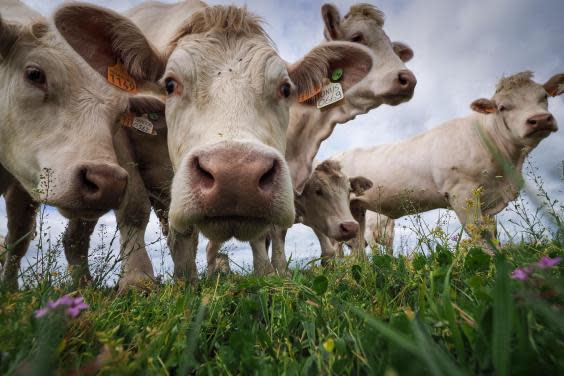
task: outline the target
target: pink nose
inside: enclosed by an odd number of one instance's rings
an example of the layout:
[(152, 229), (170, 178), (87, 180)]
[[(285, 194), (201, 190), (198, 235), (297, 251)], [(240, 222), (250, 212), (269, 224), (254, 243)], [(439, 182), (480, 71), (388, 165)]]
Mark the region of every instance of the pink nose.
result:
[(353, 221), (348, 221), (350, 222), (344, 222), (340, 224), (341, 238), (336, 240), (347, 240), (351, 239), (357, 235), (359, 229), (359, 225), (357, 222)]
[(273, 152), (259, 150), (247, 144), (223, 144), (198, 152), (194, 152), (190, 159), (188, 172), (191, 192), (198, 198), (205, 215), (209, 217), (249, 217), (262, 218), (267, 216), (274, 204), (274, 199), (277, 193), (283, 160)]
[(553, 116), (549, 113), (544, 113), (542, 114), (538, 114), (531, 117), (527, 120), (527, 124), (534, 129), (543, 130), (553, 130), (556, 124)]
[(120, 204), (126, 190), (128, 177), (127, 173), (122, 167), (103, 164), (87, 164), (79, 167), (75, 178), (78, 190), (84, 206), (91, 209), (102, 210), (116, 209)]
[(393, 86), (390, 94), (396, 96), (409, 97), (413, 96), (414, 92), (417, 82), (415, 75), (409, 70), (405, 69), (398, 72), (397, 78), (394, 81)]

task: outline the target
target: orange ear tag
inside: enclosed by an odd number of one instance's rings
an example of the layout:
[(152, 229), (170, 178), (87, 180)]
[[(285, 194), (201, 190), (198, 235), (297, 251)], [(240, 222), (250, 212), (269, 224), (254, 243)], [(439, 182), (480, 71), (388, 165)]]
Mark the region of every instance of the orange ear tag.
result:
[(309, 100), (319, 94), (322, 88), (321, 84), (320, 86), (315, 87), (311, 92), (307, 93), (303, 93), (298, 96), (298, 101), (299, 103), (303, 103)]
[(109, 83), (125, 91), (136, 94), (137, 92), (137, 88), (135, 80), (119, 62), (114, 65), (108, 66), (107, 79)]

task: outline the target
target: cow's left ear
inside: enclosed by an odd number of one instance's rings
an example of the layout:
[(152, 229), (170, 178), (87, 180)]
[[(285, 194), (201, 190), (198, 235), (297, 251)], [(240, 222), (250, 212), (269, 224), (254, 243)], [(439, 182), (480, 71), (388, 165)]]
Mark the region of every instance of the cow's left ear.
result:
[(127, 18), (113, 11), (89, 4), (71, 3), (59, 8), (54, 15), (54, 24), (62, 36), (77, 53), (98, 72), (105, 77), (108, 75), (108, 69), (119, 61), (127, 71), (135, 80), (155, 82), (162, 76), (166, 63), (164, 59), (152, 45), (137, 26)]
[(363, 177), (354, 177), (349, 179), (350, 181), (351, 189), (354, 194), (358, 196), (364, 195), (365, 191), (366, 191), (373, 187), (373, 183), (370, 179)]
[(472, 102), (471, 107), (472, 110), (483, 114), (489, 114), (497, 112), (497, 107), (494, 101), (489, 99), (481, 98)]
[(22, 31), (20, 26), (18, 25), (5, 22), (0, 15), (0, 59), (4, 59), (7, 55), (20, 35)]
[(341, 18), (340, 14), (338, 10), (335, 5), (331, 4), (324, 4), (321, 9), (322, 17), (325, 25), (324, 34), (325, 38), (329, 41), (342, 39), (343, 35), (340, 24)]
[(558, 96), (562, 94), (564, 94), (564, 73), (560, 73), (560, 74), (555, 75), (546, 82), (543, 86), (546, 91), (549, 95), (553, 97)]
[(393, 42), (392, 45), (394, 51), (403, 62), (407, 62), (411, 60), (413, 58), (414, 54), (413, 50), (407, 45), (401, 42)]
[(315, 100), (320, 92), (323, 85), (330, 80), (332, 74), (335, 70), (339, 70), (341, 74), (338, 81), (341, 85), (344, 92), (367, 76), (371, 69), (374, 62), (372, 53), (369, 49), (357, 43), (345, 42), (330, 42), (319, 45), (313, 49), (298, 62), (291, 65), (288, 69), (290, 78), (297, 88), (297, 97), (299, 101), (305, 104), (315, 105)]

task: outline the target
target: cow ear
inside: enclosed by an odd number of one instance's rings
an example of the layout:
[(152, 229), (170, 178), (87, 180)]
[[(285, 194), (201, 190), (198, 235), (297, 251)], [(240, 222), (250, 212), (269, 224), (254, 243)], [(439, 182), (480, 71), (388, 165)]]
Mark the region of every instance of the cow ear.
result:
[(472, 110), (483, 114), (489, 114), (497, 112), (497, 107), (494, 101), (492, 100), (487, 99), (483, 98), (481, 98), (472, 102), (471, 107)]
[(358, 196), (362, 195), (373, 186), (373, 182), (369, 179), (364, 177), (354, 177), (349, 179), (350, 181), (351, 189), (354, 194)]
[(21, 26), (14, 24), (5, 22), (0, 14), (0, 59), (5, 59), (11, 49), (21, 34), (22, 33)]
[(394, 51), (403, 62), (407, 62), (411, 60), (413, 58), (414, 54), (413, 50), (407, 45), (401, 42), (394, 42), (392, 43), (393, 49)]
[(302, 60), (290, 66), (288, 70), (290, 78), (297, 88), (297, 97), (299, 102), (306, 104), (314, 105), (323, 85), (331, 78), (333, 72), (338, 69), (342, 72), (341, 76), (338, 81), (341, 85), (346, 97), (346, 91), (367, 76), (371, 69), (374, 62), (371, 51), (365, 47), (357, 43), (345, 42), (329, 42), (320, 45), (311, 50)]
[(331, 4), (324, 4), (321, 9), (322, 17), (325, 25), (324, 34), (325, 37), (328, 41), (333, 40), (338, 40), (343, 38), (343, 34), (340, 23), (341, 17), (339, 12), (335, 5)]
[(546, 91), (549, 95), (553, 97), (558, 96), (562, 94), (564, 94), (564, 73), (560, 73), (560, 74), (555, 75), (546, 82), (543, 86)]
[(136, 80), (156, 82), (162, 75), (165, 67), (165, 61), (146, 38), (138, 27), (130, 20), (112, 11), (88, 4), (74, 3), (59, 8), (54, 15), (55, 26), (63, 37), (76, 52), (98, 72), (106, 77), (109, 67), (117, 63), (121, 63), (130, 75)]

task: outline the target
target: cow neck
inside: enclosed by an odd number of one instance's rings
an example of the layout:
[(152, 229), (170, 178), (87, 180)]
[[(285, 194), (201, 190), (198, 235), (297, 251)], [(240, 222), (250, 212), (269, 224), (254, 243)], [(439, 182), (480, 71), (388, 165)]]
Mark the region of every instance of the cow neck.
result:
[[(525, 159), (531, 150), (530, 148), (516, 143), (511, 136), (511, 135), (505, 120), (496, 114), (491, 115), (482, 115), (481, 118), (485, 120), (480, 122), (481, 128), (493, 143), (497, 150), (499, 150), (503, 157), (511, 163), (517, 170), (520, 174)], [(501, 166), (498, 167), (503, 170)]]
[[(319, 150), (321, 143), (331, 135), (336, 125), (344, 123), (355, 118), (359, 114), (364, 112), (361, 110), (355, 109), (347, 103), (342, 106), (336, 107), (328, 111), (323, 111), (304, 105), (298, 104), (291, 107), (289, 125), (286, 136), (287, 145), (286, 154), (286, 159), (290, 161), (297, 161), (308, 166), (308, 172), (311, 172), (313, 161)], [(289, 167), (292, 173), (296, 173), (293, 169), (297, 166), (293, 163), (289, 163)]]

